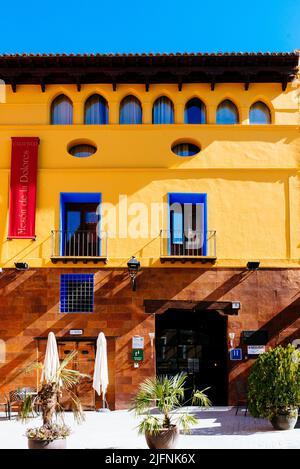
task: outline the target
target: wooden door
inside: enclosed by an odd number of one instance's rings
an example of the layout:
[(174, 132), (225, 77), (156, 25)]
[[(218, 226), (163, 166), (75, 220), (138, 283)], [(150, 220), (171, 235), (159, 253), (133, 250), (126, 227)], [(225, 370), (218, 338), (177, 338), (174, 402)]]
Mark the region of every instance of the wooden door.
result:
[[(60, 362), (62, 362), (76, 347), (76, 343), (74, 342), (67, 342), (61, 343), (62, 342), (58, 343), (58, 349)], [(61, 397), (60, 395), (59, 401), (60, 405), (66, 410), (71, 410), (71, 403), (69, 395), (64, 391), (63, 390)], [(67, 367), (71, 369), (75, 369), (75, 364), (73, 359), (67, 366)]]
[(76, 369), (87, 376), (81, 379), (79, 384), (77, 386), (76, 392), (78, 397), (79, 397), (84, 410), (95, 410), (95, 392), (93, 388), (92, 389), (95, 358), (95, 349), (94, 342), (77, 342), (77, 349), (78, 353), (75, 357), (75, 363)]
[[(61, 361), (74, 350), (78, 351), (73, 360), (68, 365), (68, 367), (86, 375), (86, 376), (82, 378), (74, 390), (75, 395), (79, 396), (84, 411), (85, 410), (95, 410), (95, 393), (92, 387), (94, 367), (95, 357), (95, 348), (93, 342), (65, 341), (67, 342), (60, 342), (58, 345), (60, 359)], [(71, 410), (71, 400), (69, 395), (64, 391), (59, 401), (65, 410)]]

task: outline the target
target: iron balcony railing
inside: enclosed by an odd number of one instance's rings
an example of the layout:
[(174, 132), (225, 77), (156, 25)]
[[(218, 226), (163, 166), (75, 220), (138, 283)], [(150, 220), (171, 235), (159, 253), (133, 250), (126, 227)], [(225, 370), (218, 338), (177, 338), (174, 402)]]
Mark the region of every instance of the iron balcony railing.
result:
[(179, 256), (190, 257), (211, 257), (216, 258), (216, 231), (211, 230), (207, 231), (189, 230), (185, 231), (169, 230), (161, 230), (160, 235), (160, 257), (175, 257)]
[(51, 235), (52, 240), (51, 251), (51, 257), (54, 258), (60, 257), (71, 258), (107, 258), (107, 232), (103, 231), (95, 232), (97, 231), (70, 231), (52, 230)]

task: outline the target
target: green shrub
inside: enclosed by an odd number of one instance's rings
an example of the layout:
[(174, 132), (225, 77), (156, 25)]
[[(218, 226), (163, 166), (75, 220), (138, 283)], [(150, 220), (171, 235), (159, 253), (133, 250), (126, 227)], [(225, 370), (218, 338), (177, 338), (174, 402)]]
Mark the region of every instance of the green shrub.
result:
[(249, 410), (252, 416), (260, 418), (266, 418), (270, 419), (276, 415), (287, 414), (296, 409), (300, 404), (300, 352), (295, 349), (291, 344), (286, 347), (279, 346), (265, 353), (261, 354), (251, 368), (248, 383), (248, 404)]

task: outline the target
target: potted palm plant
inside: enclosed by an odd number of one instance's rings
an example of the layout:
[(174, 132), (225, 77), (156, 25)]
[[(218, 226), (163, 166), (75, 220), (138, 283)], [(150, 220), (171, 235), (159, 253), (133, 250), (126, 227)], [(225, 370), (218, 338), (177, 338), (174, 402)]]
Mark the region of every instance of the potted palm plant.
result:
[(248, 405), (251, 415), (255, 417), (269, 419), (271, 423), (276, 430), (282, 430), (293, 429), (297, 421), (298, 413), (298, 408), (300, 404), (300, 352), (290, 344), (286, 347), (279, 346), (260, 355), (250, 370), (248, 381)]
[[(72, 361), (77, 352), (73, 351), (65, 358), (52, 375), (52, 380), (43, 380), (37, 393), (34, 397), (29, 395), (25, 398), (20, 411), (20, 418), (24, 423), (32, 415), (37, 406), (42, 412), (43, 426), (27, 429), (26, 433), (29, 449), (66, 449), (66, 438), (71, 434), (71, 429), (65, 425), (63, 417), (63, 407), (59, 401), (63, 391), (69, 395), (75, 419), (79, 423), (84, 420), (84, 415), (80, 401), (74, 392), (75, 387), (83, 376), (80, 372), (67, 368), (68, 364)], [(35, 363), (26, 370), (29, 372), (37, 368), (43, 369), (46, 364)]]
[[(208, 388), (201, 391), (194, 391), (191, 399), (184, 403), (185, 385), (187, 376), (184, 372), (171, 377), (161, 376), (146, 379), (141, 385), (133, 401), (131, 410), (138, 416), (146, 414), (139, 425), (139, 433), (145, 434), (147, 444), (150, 449), (171, 449), (176, 447), (180, 427), (182, 427), (184, 433), (190, 432), (190, 427), (198, 422), (194, 416), (185, 411), (179, 413), (181, 408), (190, 401), (194, 404), (208, 407), (211, 403), (205, 392)], [(151, 412), (155, 407), (160, 411), (161, 416), (152, 415)]]

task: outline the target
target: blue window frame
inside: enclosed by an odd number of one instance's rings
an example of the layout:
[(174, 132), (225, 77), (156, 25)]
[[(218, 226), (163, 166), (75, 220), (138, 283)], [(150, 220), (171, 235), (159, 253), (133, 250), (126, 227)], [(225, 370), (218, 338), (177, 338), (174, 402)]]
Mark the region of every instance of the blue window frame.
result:
[[(207, 255), (207, 194), (187, 193), (168, 193), (169, 214), (168, 218), (169, 222), (168, 230), (170, 234), (168, 244), (168, 254), (185, 255)], [(193, 239), (197, 240), (193, 246), (191, 241)]]
[[(78, 255), (82, 255), (82, 250), (84, 255), (101, 256), (101, 238), (97, 236), (97, 242), (96, 239), (95, 226), (91, 226), (97, 223), (98, 232), (101, 232), (101, 222), (100, 207), (98, 210), (98, 220), (95, 219), (96, 214), (94, 210), (90, 212), (86, 211), (84, 220), (82, 220), (82, 211), (77, 211), (75, 210), (67, 212), (67, 208), (70, 204), (87, 206), (92, 205), (96, 205), (101, 207), (102, 196), (101, 193), (60, 193), (60, 256), (70, 255), (74, 250), (74, 255), (79, 251)], [(90, 231), (92, 236), (89, 236), (89, 247), (85, 243), (83, 247), (84, 240), (79, 237), (80, 247), (78, 244), (78, 238), (71, 241), (70, 238), (79, 230), (81, 225), (83, 225), (85, 231)]]
[(62, 274), (60, 278), (60, 313), (91, 313), (94, 309), (94, 274)]

